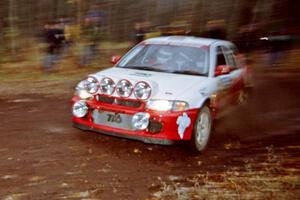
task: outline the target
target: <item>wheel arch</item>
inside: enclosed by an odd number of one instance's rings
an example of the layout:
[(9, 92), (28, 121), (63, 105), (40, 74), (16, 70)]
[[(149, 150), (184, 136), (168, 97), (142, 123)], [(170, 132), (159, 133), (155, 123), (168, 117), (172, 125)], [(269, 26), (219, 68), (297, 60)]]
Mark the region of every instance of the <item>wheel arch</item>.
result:
[(206, 105), (211, 110), (213, 119), (217, 118), (216, 117), (217, 111), (215, 100), (213, 96), (208, 96), (202, 99), (199, 102), (197, 106), (198, 110), (199, 113), (201, 109), (201, 108)]
[(200, 109), (205, 105), (206, 105), (210, 108), (212, 108), (211, 99), (209, 96), (207, 97), (200, 100), (202, 101), (199, 102), (197, 107)]

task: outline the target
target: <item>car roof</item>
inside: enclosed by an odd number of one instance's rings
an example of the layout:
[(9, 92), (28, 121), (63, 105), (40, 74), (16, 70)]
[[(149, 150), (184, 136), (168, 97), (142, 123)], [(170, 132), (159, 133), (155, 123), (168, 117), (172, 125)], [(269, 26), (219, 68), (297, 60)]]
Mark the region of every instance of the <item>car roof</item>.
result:
[(223, 40), (207, 38), (196, 37), (192, 36), (166, 36), (162, 37), (159, 37), (148, 39), (144, 41), (147, 44), (168, 44), (172, 45), (172, 44), (176, 45), (189, 46), (209, 46), (212, 44), (217, 42), (225, 44), (230, 44), (230, 42)]

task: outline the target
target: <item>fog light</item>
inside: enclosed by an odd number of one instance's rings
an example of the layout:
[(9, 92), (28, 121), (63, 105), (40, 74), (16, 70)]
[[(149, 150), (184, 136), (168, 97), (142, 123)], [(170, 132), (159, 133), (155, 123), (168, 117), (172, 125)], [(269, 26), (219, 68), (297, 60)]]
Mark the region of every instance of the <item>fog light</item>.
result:
[(85, 102), (83, 101), (79, 101), (75, 103), (74, 104), (72, 110), (73, 115), (80, 118), (84, 117), (88, 112), (88, 108)]
[(133, 116), (132, 121), (132, 126), (137, 130), (143, 130), (147, 128), (149, 124), (149, 120), (150, 114), (148, 113), (141, 112), (137, 113)]

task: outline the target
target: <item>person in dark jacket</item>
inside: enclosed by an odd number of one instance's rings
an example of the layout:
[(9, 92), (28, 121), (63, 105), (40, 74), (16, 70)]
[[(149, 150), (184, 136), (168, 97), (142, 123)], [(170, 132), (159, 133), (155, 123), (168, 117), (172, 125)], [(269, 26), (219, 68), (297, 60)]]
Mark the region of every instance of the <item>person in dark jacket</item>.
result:
[(83, 46), (79, 65), (80, 64), (82, 66), (86, 66), (91, 64), (95, 59), (98, 54), (100, 54), (99, 48), (98, 47), (100, 44), (101, 39), (103, 39), (104, 30), (105, 18), (105, 14), (103, 10), (102, 9), (104, 5), (105, 4), (96, 4), (91, 7), (84, 19), (84, 24), (82, 25), (81, 38), (83, 39), (84, 43), (84, 48)]
[(60, 56), (61, 50), (63, 46), (63, 43), (65, 39), (64, 34), (64, 30), (57, 23), (53, 22), (50, 22), (45, 25), (45, 38), (48, 45), (47, 50), (47, 54), (44, 61), (44, 68), (45, 72), (47, 72), (53, 70), (54, 65), (58, 62)]

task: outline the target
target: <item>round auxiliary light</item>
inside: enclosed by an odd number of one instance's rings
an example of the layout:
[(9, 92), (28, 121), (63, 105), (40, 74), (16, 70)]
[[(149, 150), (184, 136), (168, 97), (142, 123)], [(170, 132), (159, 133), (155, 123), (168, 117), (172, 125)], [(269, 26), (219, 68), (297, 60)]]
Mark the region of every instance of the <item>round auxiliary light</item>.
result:
[(85, 116), (88, 112), (88, 108), (85, 102), (83, 101), (79, 101), (75, 103), (74, 104), (72, 108), (72, 112), (75, 117), (81, 118)]
[(97, 79), (93, 77), (88, 77), (85, 82), (84, 85), (86, 89), (89, 93), (94, 94), (98, 91), (99, 87), (99, 83)]
[(131, 83), (127, 80), (123, 79), (124, 80), (121, 80), (117, 83), (116, 88), (116, 90), (117, 94), (121, 97), (129, 97), (131, 95), (133, 87)]
[(113, 80), (110, 78), (106, 77), (102, 79), (100, 83), (100, 89), (103, 94), (109, 95), (113, 94), (113, 93), (115, 89), (115, 84)]
[(144, 130), (148, 127), (149, 123), (150, 114), (148, 113), (142, 112), (138, 112), (140, 113), (136, 113), (133, 117), (131, 123), (132, 121), (132, 126), (137, 130)]
[(149, 98), (151, 94), (151, 88), (148, 83), (144, 82), (139, 82), (135, 85), (134, 90), (134, 94), (137, 99), (145, 100)]

